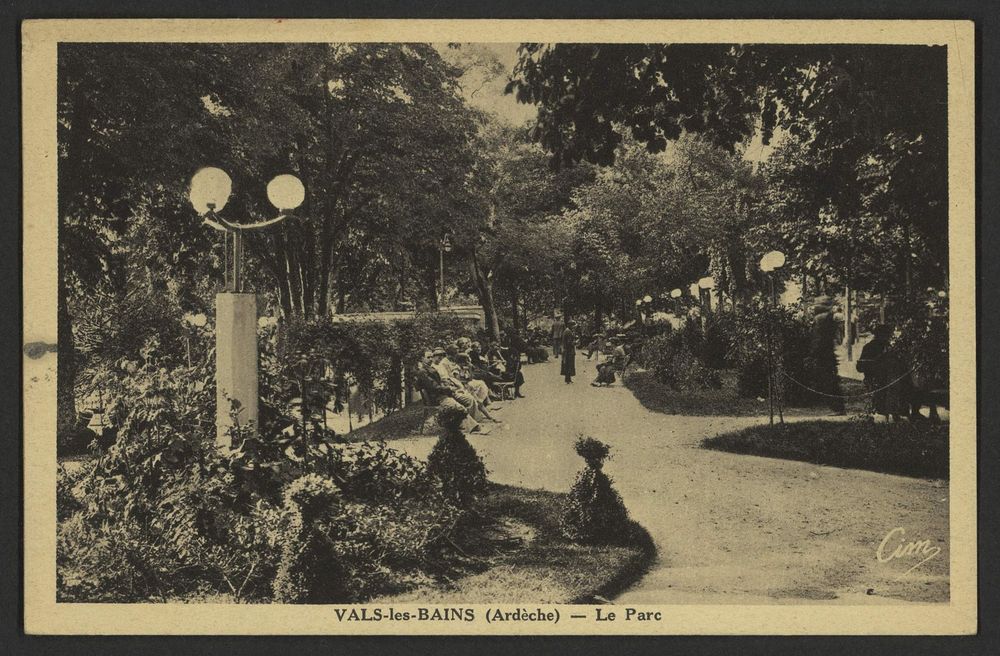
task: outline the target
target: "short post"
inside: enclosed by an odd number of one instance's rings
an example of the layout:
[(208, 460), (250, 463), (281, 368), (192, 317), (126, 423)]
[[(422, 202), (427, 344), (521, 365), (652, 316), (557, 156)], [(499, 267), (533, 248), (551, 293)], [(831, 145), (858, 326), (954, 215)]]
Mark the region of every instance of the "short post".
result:
[[(256, 295), (251, 293), (222, 292), (216, 295), (216, 329), (217, 445), (221, 447), (231, 447), (230, 429), (235, 425), (258, 427), (258, 356), (256, 336)], [(238, 411), (233, 418), (232, 409), (234, 401), (238, 403)]]

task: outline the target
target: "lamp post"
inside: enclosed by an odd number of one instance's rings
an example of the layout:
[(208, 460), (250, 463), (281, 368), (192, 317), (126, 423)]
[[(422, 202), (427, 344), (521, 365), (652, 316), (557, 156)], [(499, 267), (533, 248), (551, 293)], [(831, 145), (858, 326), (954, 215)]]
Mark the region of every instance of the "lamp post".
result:
[(450, 233), (446, 233), (442, 238), (439, 244), (439, 281), (438, 310), (443, 306), (445, 290), (444, 281), (444, 253), (452, 251), (452, 245)]
[(769, 424), (773, 426), (775, 404), (779, 414), (779, 420), (783, 425), (783, 409), (776, 378), (771, 334), (772, 330), (771, 324), (772, 318), (771, 314), (776, 303), (774, 287), (773, 272), (785, 264), (785, 255), (778, 251), (770, 251), (763, 256), (760, 261), (760, 270), (767, 274), (769, 285), (769, 305), (766, 320), (766, 337), (768, 382)]
[(711, 291), (714, 287), (715, 282), (713, 276), (707, 276), (700, 279), (697, 284), (700, 291), (699, 298), (700, 301), (704, 307), (706, 312), (710, 313), (712, 311), (711, 300)]
[(680, 298), (682, 295), (682, 290), (678, 288), (674, 288), (670, 293), (670, 297), (674, 300), (674, 313), (676, 317), (680, 318)]
[(216, 294), (216, 379), (217, 397), (216, 420), (216, 444), (222, 448), (231, 447), (230, 428), (235, 424), (256, 428), (258, 424), (258, 371), (256, 295), (245, 291), (244, 254), (245, 233), (278, 224), (303, 202), (305, 195), (304, 187), (298, 178), (289, 174), (278, 175), (267, 184), (267, 198), (279, 211), (278, 217), (254, 223), (234, 222), (220, 216), (232, 192), (232, 182), (226, 171), (208, 166), (196, 172), (190, 183), (189, 199), (205, 224), (224, 233), (226, 278), (224, 291)]

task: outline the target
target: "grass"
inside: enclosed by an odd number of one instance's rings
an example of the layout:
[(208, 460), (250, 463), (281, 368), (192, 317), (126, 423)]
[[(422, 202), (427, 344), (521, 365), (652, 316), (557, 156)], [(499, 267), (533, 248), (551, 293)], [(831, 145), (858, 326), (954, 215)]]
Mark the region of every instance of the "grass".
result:
[[(345, 442), (385, 441), (413, 436), (419, 434), (421, 422), (424, 416), (425, 408), (421, 403), (417, 402), (402, 409), (394, 411), (369, 424), (363, 426), (340, 436)], [(435, 408), (431, 408), (432, 412), (427, 417), (427, 422), (423, 430), (429, 434), (436, 434), (438, 429), (434, 416)]]
[[(650, 370), (630, 371), (625, 378), (625, 385), (647, 410), (661, 413), (692, 416), (765, 416), (769, 413), (767, 399), (748, 398), (740, 396), (737, 391), (736, 371), (721, 370), (722, 389), (679, 392), (657, 381)], [(857, 413), (864, 411), (865, 401), (857, 396), (864, 391), (863, 382), (841, 377), (840, 382), (843, 394), (854, 397), (847, 400), (847, 413)], [(785, 416), (799, 416), (829, 413), (829, 409), (823, 406), (809, 407), (784, 407)]]
[(591, 546), (575, 544), (563, 537), (558, 524), (566, 498), (565, 494), (491, 484), (488, 493), (476, 509), (483, 523), (457, 546), (478, 562), (479, 567), (463, 576), (420, 587), (405, 593), (373, 599), (370, 603), (592, 603), (595, 596), (613, 596), (640, 577), (651, 563), (656, 552), (645, 530), (634, 523), (634, 543), (628, 546), (612, 545)]
[(925, 421), (889, 423), (875, 423), (869, 420), (857, 419), (850, 421), (801, 421), (783, 425), (760, 425), (706, 439), (701, 447), (727, 452), (802, 461), (823, 465), (867, 470), (913, 477), (947, 479), (949, 474), (948, 425)]

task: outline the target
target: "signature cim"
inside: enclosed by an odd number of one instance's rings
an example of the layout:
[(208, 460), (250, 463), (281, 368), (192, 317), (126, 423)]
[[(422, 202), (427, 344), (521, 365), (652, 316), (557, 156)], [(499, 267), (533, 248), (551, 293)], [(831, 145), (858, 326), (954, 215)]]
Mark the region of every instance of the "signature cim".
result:
[(930, 540), (907, 540), (905, 528), (897, 527), (887, 533), (876, 550), (876, 557), (879, 563), (886, 563), (896, 559), (921, 558), (918, 562), (905, 571), (902, 576), (906, 576), (911, 572), (940, 554), (942, 548), (931, 544)]

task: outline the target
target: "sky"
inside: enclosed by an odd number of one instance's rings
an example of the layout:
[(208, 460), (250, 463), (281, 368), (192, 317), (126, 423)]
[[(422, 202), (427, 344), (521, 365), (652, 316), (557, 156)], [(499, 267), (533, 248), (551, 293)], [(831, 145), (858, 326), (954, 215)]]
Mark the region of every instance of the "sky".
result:
[[(488, 80), (475, 72), (465, 75), (461, 81), (467, 102), (474, 107), (494, 113), (504, 122), (514, 126), (520, 126), (536, 116), (537, 111), (534, 105), (522, 104), (517, 102), (513, 95), (504, 94), (504, 88), (516, 61), (518, 43), (476, 43), (468, 46), (486, 51), (486, 53), (494, 56), (503, 67), (504, 72), (500, 75)], [(438, 46), (439, 50), (447, 46)]]
[[(461, 81), (466, 100), (472, 106), (494, 113), (504, 122), (513, 126), (519, 126), (536, 117), (536, 106), (518, 103), (512, 94), (508, 95), (503, 92), (509, 76), (517, 60), (518, 43), (478, 43), (465, 45), (469, 48), (480, 49), (494, 56), (503, 67), (504, 73), (494, 78), (487, 80), (475, 72), (467, 74)], [(782, 135), (778, 129), (770, 145), (763, 145), (759, 133), (754, 135), (744, 152), (744, 160), (756, 163), (765, 161)], [(454, 51), (449, 52), (446, 45), (442, 44), (436, 47), (447, 57), (456, 55)]]

